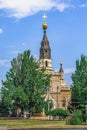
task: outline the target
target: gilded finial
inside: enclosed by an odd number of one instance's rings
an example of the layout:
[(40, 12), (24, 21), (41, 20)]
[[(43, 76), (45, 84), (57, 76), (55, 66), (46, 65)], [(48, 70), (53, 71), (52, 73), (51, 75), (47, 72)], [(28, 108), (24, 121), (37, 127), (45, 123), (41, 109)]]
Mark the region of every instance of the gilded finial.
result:
[(61, 59), (60, 61), (60, 65), (62, 65), (63, 64)]
[(63, 64), (61, 59), (60, 61), (60, 68), (59, 72), (63, 72), (62, 64)]
[(47, 25), (46, 20), (47, 17), (45, 13), (44, 14), (43, 16), (42, 16), (44, 20), (44, 24), (43, 22), (42, 26), (44, 30), (47, 29)]

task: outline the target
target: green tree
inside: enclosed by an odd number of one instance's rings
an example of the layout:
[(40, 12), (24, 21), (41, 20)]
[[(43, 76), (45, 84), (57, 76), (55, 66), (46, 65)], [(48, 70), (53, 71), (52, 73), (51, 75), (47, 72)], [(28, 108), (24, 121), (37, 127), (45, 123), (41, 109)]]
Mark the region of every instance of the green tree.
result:
[(83, 55), (81, 55), (81, 58), (76, 61), (76, 69), (74, 74), (72, 74), (72, 82), (73, 80), (72, 89), (72, 100), (71, 104), (73, 109), (83, 109), (84, 107), (87, 103), (87, 57)]
[(29, 49), (28, 51), (24, 51), (24, 53), (20, 54), (18, 54), (17, 58), (14, 58), (11, 63), (11, 68), (8, 73), (7, 71), (6, 78), (6, 79), (7, 80), (3, 81), (2, 80), (3, 86), (1, 90), (1, 93), (3, 97), (3, 102), (5, 105), (9, 110), (11, 113), (14, 109), (15, 112), (19, 107), (22, 111), (26, 111), (32, 114), (36, 112), (41, 112), (44, 104), (44, 96), (47, 90), (47, 86), (49, 86), (50, 82), (50, 75), (46, 74), (45, 70), (44, 68), (38, 69), (37, 65), (38, 65), (36, 61), (32, 55), (31, 56)]

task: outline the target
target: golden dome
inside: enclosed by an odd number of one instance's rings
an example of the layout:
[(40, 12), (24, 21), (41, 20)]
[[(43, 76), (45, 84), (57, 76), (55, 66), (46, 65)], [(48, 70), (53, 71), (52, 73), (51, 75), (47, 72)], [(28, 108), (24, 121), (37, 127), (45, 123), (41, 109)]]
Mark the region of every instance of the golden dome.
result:
[(47, 25), (48, 26), (46, 22), (45, 21), (42, 25), (43, 29), (47, 29)]

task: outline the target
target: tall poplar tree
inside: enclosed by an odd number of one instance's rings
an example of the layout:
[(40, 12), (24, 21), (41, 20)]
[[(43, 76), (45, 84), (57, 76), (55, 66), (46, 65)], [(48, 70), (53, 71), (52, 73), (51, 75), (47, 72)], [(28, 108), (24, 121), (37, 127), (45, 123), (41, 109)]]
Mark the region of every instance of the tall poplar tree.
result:
[(44, 106), (44, 95), (45, 95), (47, 91), (47, 87), (49, 86), (50, 82), (50, 75), (46, 74), (44, 68), (40, 69), (38, 69), (38, 65), (36, 61), (32, 55), (30, 54), (30, 50), (26, 51), (23, 52), (25, 53), (19, 54), (18, 54), (17, 58), (14, 58), (11, 62), (11, 67), (9, 71), (7, 72), (6, 76), (6, 80), (1, 82), (3, 83), (3, 85), (2, 90), (1, 88), (2, 100), (4, 104), (8, 109), (11, 113), (16, 111), (19, 107), (21, 110), (22, 111), (26, 111), (32, 114), (37, 112), (41, 112)]
[(87, 57), (83, 55), (81, 55), (81, 58), (76, 61), (76, 69), (74, 74), (72, 74), (72, 82), (73, 80), (72, 89), (72, 104), (73, 108), (78, 109), (82, 109), (80, 108), (84, 106), (84, 108), (86, 104), (87, 106)]

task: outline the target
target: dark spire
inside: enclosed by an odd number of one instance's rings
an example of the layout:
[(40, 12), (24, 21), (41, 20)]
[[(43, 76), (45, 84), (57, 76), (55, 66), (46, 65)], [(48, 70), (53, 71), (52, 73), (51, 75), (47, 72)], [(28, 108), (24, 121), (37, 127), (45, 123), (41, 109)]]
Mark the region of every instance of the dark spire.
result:
[(60, 62), (60, 68), (59, 72), (64, 72), (62, 66), (62, 62)]
[(49, 44), (49, 42), (47, 38), (46, 32), (47, 26), (46, 22), (44, 22), (42, 26), (44, 31), (43, 38), (41, 43), (40, 54), (40, 59), (51, 59), (51, 50)]

